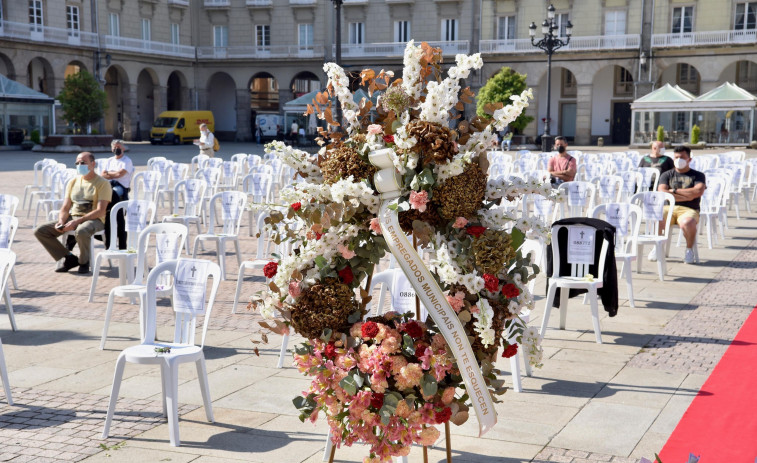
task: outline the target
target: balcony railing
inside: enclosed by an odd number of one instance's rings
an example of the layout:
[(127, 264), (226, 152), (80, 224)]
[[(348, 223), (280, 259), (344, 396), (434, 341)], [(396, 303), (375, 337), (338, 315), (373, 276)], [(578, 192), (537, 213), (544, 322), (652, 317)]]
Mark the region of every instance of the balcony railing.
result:
[(246, 6), (250, 7), (268, 7), (272, 6), (272, 0), (246, 0)]
[[(623, 35), (583, 36), (572, 36), (570, 42), (563, 50), (578, 51), (607, 50), (615, 50), (638, 49), (640, 45), (640, 35), (636, 34), (627, 34)], [(485, 53), (535, 53), (543, 51), (532, 45), (530, 39), (509, 39), (505, 40), (480, 40), (480, 52)]]
[(256, 58), (319, 58), (324, 56), (324, 50), (323, 46), (315, 45), (307, 47), (303, 47), (296, 45), (282, 45), (278, 46), (241, 46), (219, 47), (197, 47), (198, 58), (217, 59)]
[(710, 45), (749, 44), (754, 44), (757, 40), (757, 30), (735, 30), (698, 32), (684, 33), (654, 34), (652, 37), (652, 47), (658, 47), (662, 48), (669, 47), (705, 46)]
[(171, 5), (186, 7), (190, 6), (189, 5), (189, 0), (168, 0), (168, 4)]
[[(342, 44), (342, 56), (347, 57), (360, 57), (365, 56), (378, 57), (403, 56), (406, 46), (406, 42), (391, 42), (389, 43), (346, 44)], [(443, 54), (451, 55), (461, 53), (469, 53), (469, 41), (439, 41), (437, 42), (428, 42), (432, 47), (442, 48)], [(335, 48), (332, 48), (332, 53), (335, 53)]]
[(28, 40), (58, 44), (91, 47), (97, 47), (97, 34), (90, 32), (79, 31), (25, 23), (21, 23), (5, 21), (0, 21), (0, 37), (10, 38), (24, 40)]
[(174, 56), (174, 57), (191, 58), (195, 58), (195, 48), (187, 45), (180, 45), (162, 42), (148, 41), (138, 39), (105, 35), (105, 47), (112, 50), (117, 50), (144, 53)]
[(316, 0), (289, 0), (289, 4), (292, 5), (314, 5), (316, 4)]
[(229, 7), (230, 5), (230, 0), (204, 0), (203, 4), (206, 7), (216, 8), (221, 7)]

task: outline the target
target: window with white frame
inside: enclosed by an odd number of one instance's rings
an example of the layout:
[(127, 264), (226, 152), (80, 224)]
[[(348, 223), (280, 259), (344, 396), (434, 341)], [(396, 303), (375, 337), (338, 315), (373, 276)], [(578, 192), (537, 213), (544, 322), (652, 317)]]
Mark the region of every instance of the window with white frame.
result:
[(180, 27), (179, 23), (171, 23), (170, 27), (171, 35), (171, 43), (175, 45), (181, 44), (180, 43)]
[(298, 25), (298, 42), (300, 49), (312, 49), (314, 40), (313, 37), (313, 23), (302, 23)]
[(629, 96), (633, 94), (634, 85), (633, 77), (630, 72), (625, 68), (621, 66), (615, 66), (615, 96)]
[(626, 10), (611, 10), (605, 12), (605, 30), (604, 34), (608, 36), (623, 35), (626, 33)]
[(270, 46), (270, 25), (256, 25), (255, 28), (256, 32), (255, 37), (255, 43), (258, 48), (268, 49)]
[(394, 21), (394, 42), (408, 42), (411, 36), (410, 21), (404, 20), (400, 21)]
[(118, 13), (109, 13), (109, 35), (114, 36), (120, 36), (120, 19)]
[(29, 0), (29, 22), (32, 31), (37, 32), (42, 32), (43, 28), (43, 13), (42, 0)]
[(753, 30), (757, 29), (757, 2), (744, 2), (736, 4), (736, 8), (734, 24), (734, 30)]
[(79, 37), (80, 33), (80, 27), (79, 6), (66, 5), (66, 23), (68, 32), (68, 36), (73, 37)]
[(228, 47), (228, 26), (224, 25), (214, 25), (213, 27), (214, 47)]
[(757, 91), (757, 63), (745, 60), (737, 62), (736, 80), (736, 84), (740, 87), (750, 92), (754, 92)]
[(349, 25), (349, 44), (364, 44), (364, 36), (365, 24), (362, 22), (350, 22)]
[(560, 13), (555, 15), (555, 19), (554, 20), (557, 27), (557, 31), (559, 31), (559, 37), (563, 37), (567, 36), (567, 24), (569, 21), (569, 13)]
[(150, 19), (142, 18), (141, 21), (142, 40), (145, 41), (151, 41), (151, 21)]
[(699, 93), (700, 76), (696, 68), (686, 63), (679, 63), (677, 66), (677, 84), (684, 89), (692, 93), (697, 94)]
[(515, 39), (515, 15), (510, 15), (508, 16), (501, 16), (497, 18), (497, 40), (508, 40)]
[(675, 34), (681, 34), (693, 32), (693, 16), (694, 6), (685, 6), (683, 7), (679, 7), (673, 8), (671, 32)]
[(458, 40), (458, 23), (456, 19), (441, 19), (441, 41), (454, 41)]

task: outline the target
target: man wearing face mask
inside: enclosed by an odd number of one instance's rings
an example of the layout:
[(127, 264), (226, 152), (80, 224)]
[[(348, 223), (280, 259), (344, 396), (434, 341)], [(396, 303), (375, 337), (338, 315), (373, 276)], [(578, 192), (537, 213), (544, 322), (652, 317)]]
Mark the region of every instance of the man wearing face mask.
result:
[[(114, 155), (106, 160), (103, 168), (102, 177), (109, 181), (112, 188), (112, 199), (107, 208), (105, 220), (105, 245), (106, 249), (110, 247), (110, 211), (115, 204), (129, 199), (130, 185), (132, 175), (134, 171), (134, 167), (130, 158), (125, 155), (123, 140), (116, 139), (111, 142), (111, 150)], [(122, 213), (117, 215), (117, 227), (118, 249), (126, 249), (127, 245), (127, 235), (125, 229), (125, 221)]]
[[(674, 169), (667, 171), (659, 178), (658, 191), (671, 193), (675, 199), (675, 205), (673, 211), (671, 224), (678, 224), (683, 232), (687, 246), (684, 257), (684, 263), (690, 264), (694, 262), (693, 247), (697, 231), (697, 226), (699, 217), (700, 201), (706, 187), (706, 181), (705, 174), (690, 168), (689, 163), (691, 158), (689, 146), (677, 146), (674, 150)], [(667, 214), (667, 205), (664, 212)]]
[[(78, 265), (78, 273), (83, 274), (89, 273), (90, 261), (90, 245), (92, 237), (95, 233), (104, 229), (104, 222), (107, 206), (111, 199), (112, 189), (108, 181), (95, 173), (95, 158), (93, 154), (88, 152), (81, 152), (76, 159), (76, 166), (78, 175), (67, 184), (63, 204), (59, 212), (58, 220), (39, 226), (34, 232), (35, 236), (53, 258), (58, 261), (56, 272), (66, 272)], [(67, 249), (59, 240), (60, 236), (66, 231), (73, 231), (80, 254), (78, 258)]]
[[(664, 144), (660, 141), (653, 141), (651, 148), (651, 153), (643, 157), (639, 162), (638, 167), (653, 167), (660, 171), (660, 175), (674, 168), (674, 161), (669, 157), (664, 154)], [(653, 184), (650, 184), (649, 188), (653, 188)]]
[(561, 136), (555, 137), (555, 150), (559, 153), (548, 160), (548, 169), (553, 187), (558, 187), (561, 183), (573, 181), (575, 177), (577, 168), (576, 160), (566, 152), (568, 144), (566, 139)]

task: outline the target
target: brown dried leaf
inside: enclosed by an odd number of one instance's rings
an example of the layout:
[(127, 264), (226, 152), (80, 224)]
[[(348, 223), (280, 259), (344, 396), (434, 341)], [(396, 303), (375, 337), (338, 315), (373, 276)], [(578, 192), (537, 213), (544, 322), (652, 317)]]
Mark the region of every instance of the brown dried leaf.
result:
[(368, 81), (372, 81), (375, 77), (375, 72), (371, 69), (365, 69), (360, 73), (361, 79), (361, 85), (366, 85), (364, 84)]
[(272, 291), (276, 293), (280, 293), (280, 290), (276, 284), (272, 281), (269, 283), (269, 287), (271, 290)]
[(468, 420), (469, 416), (468, 411), (460, 411), (454, 415), (450, 418), (450, 422), (458, 426), (462, 425), (463, 424)]
[(317, 93), (315, 98), (318, 104), (323, 105), (325, 105), (329, 103), (329, 98), (327, 92), (323, 91), (325, 92), (319, 92)]
[(259, 350), (256, 346), (253, 350), (254, 354), (259, 357), (260, 355)]
[(261, 333), (261, 338), (264, 343), (268, 343), (268, 338), (266, 334), (265, 333)]

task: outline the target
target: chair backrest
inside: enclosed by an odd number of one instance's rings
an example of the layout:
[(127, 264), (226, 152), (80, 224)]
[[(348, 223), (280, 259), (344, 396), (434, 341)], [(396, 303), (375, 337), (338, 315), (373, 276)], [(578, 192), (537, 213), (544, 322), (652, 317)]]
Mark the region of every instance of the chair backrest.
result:
[(149, 166), (149, 170), (160, 172), (161, 176), (160, 177), (159, 188), (165, 188), (169, 185), (171, 178), (172, 170), (171, 172), (172, 161), (164, 159), (158, 159)]
[[(659, 223), (664, 222), (663, 237), (668, 238), (674, 208), (675, 204), (675, 200), (672, 194), (658, 191), (654, 192), (649, 191), (635, 194), (631, 197), (629, 202), (638, 206), (642, 209), (642, 220), (644, 224), (643, 235), (658, 235)], [(664, 206), (668, 206), (667, 214), (664, 214)]]
[(534, 180), (542, 183), (546, 183), (550, 181), (550, 175), (548, 170), (544, 170), (536, 169), (538, 170), (533, 170), (527, 173), (527, 179)]
[[(247, 201), (247, 194), (237, 191), (226, 191), (215, 194), (210, 200), (210, 217), (208, 229), (208, 234), (219, 234), (231, 236), (237, 236)], [(216, 228), (218, 224), (216, 224), (216, 212), (219, 205), (222, 210), (222, 229), (221, 233), (217, 233)]]
[(155, 202), (158, 194), (161, 183), (161, 172), (151, 170), (149, 171), (145, 171), (135, 174), (132, 179), (131, 197), (134, 199), (146, 200)]
[(220, 181), (221, 175), (221, 168), (214, 168), (208, 167), (206, 168), (202, 168), (197, 171), (195, 175), (195, 179), (203, 179), (207, 184), (207, 188), (205, 192), (206, 196), (210, 197), (216, 193)]
[(594, 205), (596, 190), (596, 186), (592, 183), (580, 181), (574, 181), (570, 182), (564, 182), (558, 188), (563, 191), (565, 198), (561, 205), (562, 213), (562, 218), (571, 217), (588, 217), (588, 212)]
[(249, 171), (249, 173), (262, 173), (271, 175), (273, 177), (274, 172), (272, 166), (268, 164), (257, 164), (259, 165), (252, 166)]
[(489, 171), (489, 175), (493, 177), (511, 175), (513, 168), (513, 164), (509, 162), (502, 162), (498, 160), (490, 164)]
[[(144, 228), (153, 223), (156, 212), (156, 204), (151, 201), (134, 199), (116, 203), (111, 209), (110, 214), (110, 224), (116, 224), (118, 213), (123, 213), (125, 221), (125, 228), (127, 235), (127, 245), (128, 249), (136, 249), (139, 235)], [(111, 249), (116, 249), (118, 244), (117, 235), (117, 227), (110, 227), (110, 239)]]
[(591, 213), (591, 217), (604, 220), (612, 225), (616, 227), (615, 240), (615, 248), (617, 252), (621, 252), (628, 255), (635, 256), (637, 251), (637, 243), (641, 225), (642, 211), (638, 205), (626, 203), (616, 203), (599, 204)]
[(246, 160), (249, 155), (245, 153), (237, 153), (233, 155), (232, 155), (230, 159), (233, 163), (234, 162), (240, 166), (240, 167), (244, 165)]
[(252, 154), (250, 154), (245, 160), (246, 170), (247, 168), (248, 173), (252, 171), (252, 168), (256, 166), (261, 164), (263, 161), (262, 157), (258, 155)]
[(2, 249), (0, 252), (0, 299), (5, 294), (8, 278), (15, 264), (16, 260), (16, 254), (8, 249)]
[(183, 197), (184, 203), (184, 216), (198, 216), (207, 187), (207, 181), (197, 178), (195, 179), (188, 179), (177, 182), (174, 188), (174, 215), (179, 215), (179, 196)]
[(577, 169), (577, 179), (585, 181), (591, 181), (591, 179), (602, 176), (606, 174), (604, 164), (599, 161), (594, 161), (596, 162), (591, 162), (580, 165)]
[(621, 198), (627, 200), (634, 194), (642, 191), (643, 176), (641, 173), (634, 170), (626, 170), (628, 171), (618, 172), (618, 176), (622, 178), (623, 184)]
[(178, 182), (187, 178), (190, 166), (185, 163), (179, 163), (173, 162), (171, 166), (172, 181), (174, 184)]
[(16, 211), (19, 203), (19, 198), (13, 195), (7, 194), (0, 194), (0, 215), (8, 215), (15, 216)]
[(533, 217), (538, 218), (543, 226), (548, 227), (555, 221), (559, 210), (555, 201), (538, 194), (528, 194), (523, 195), (522, 208), (522, 213), (524, 217)]
[(108, 159), (106, 158), (96, 158), (95, 161), (95, 173), (99, 175), (101, 175), (103, 171), (104, 166)]
[(528, 158), (521, 158), (514, 162), (512, 172), (517, 173), (526, 173), (536, 169), (537, 168), (536, 161), (532, 159)]
[[(221, 273), (218, 264), (207, 260), (181, 258), (159, 264), (148, 275), (147, 283), (145, 337), (144, 344), (151, 344), (155, 343), (157, 320), (156, 316), (157, 296), (157, 285), (164, 272), (169, 272), (174, 278), (173, 299), (173, 308), (176, 315), (175, 321), (174, 344), (195, 345), (195, 338), (196, 320), (198, 316), (204, 316), (204, 322), (200, 347), (204, 346), (208, 325), (220, 282)], [(207, 278), (212, 278), (212, 284), (210, 294), (206, 301)]]
[(271, 191), (272, 183), (272, 175), (260, 173), (253, 173), (247, 175), (243, 178), (242, 189), (244, 192), (251, 196), (252, 202), (257, 203), (263, 203), (269, 198)]
[(636, 170), (642, 174), (643, 178), (640, 191), (656, 191), (657, 189), (660, 173), (658, 169), (651, 167), (641, 167)]
[(150, 236), (154, 237), (154, 244), (156, 252), (155, 257), (156, 266), (161, 263), (179, 258), (182, 250), (184, 248), (188, 233), (188, 229), (185, 225), (176, 223), (158, 223), (149, 225), (142, 230), (139, 234), (137, 246), (137, 271), (134, 278), (133, 284), (143, 284), (148, 266), (148, 256), (150, 241)]
[(717, 175), (708, 175), (706, 179), (706, 188), (701, 198), (700, 205), (700, 214), (717, 214), (723, 204), (723, 197), (728, 191), (726, 177)]
[(232, 188), (236, 186), (238, 168), (238, 164), (233, 161), (223, 161), (221, 168), (222, 174), (221, 185), (225, 187), (230, 187)]
[[(586, 276), (590, 273), (590, 267), (594, 262), (598, 263), (598, 269), (604, 269), (607, 254), (610, 244), (599, 231), (592, 227), (587, 225), (556, 225), (552, 227), (551, 245), (552, 244), (553, 265), (552, 274), (548, 277), (561, 276), (568, 276), (576, 278), (582, 278)], [(567, 261), (570, 269), (568, 274), (561, 267), (561, 247), (559, 241), (560, 236), (568, 232)], [(584, 235), (575, 241), (582, 240), (585, 246), (581, 246), (575, 242), (571, 242), (571, 229), (575, 227), (577, 234), (584, 231), (587, 228), (594, 231), (593, 236)], [(594, 256), (595, 244), (595, 239), (601, 239), (602, 243), (599, 256)], [(593, 275), (595, 281), (602, 281), (602, 272), (599, 270), (597, 275)], [(581, 252), (591, 246), (591, 256)], [(589, 244), (585, 244), (588, 240)]]
[(730, 172), (724, 171), (720, 171), (720, 169), (712, 169), (706, 172), (706, 178), (707, 188), (705, 189), (705, 193), (709, 189), (710, 181), (717, 179), (722, 180), (722, 190), (721, 207), (726, 207), (730, 198), (730, 194), (732, 187), (732, 176)]
[(147, 160), (147, 166), (150, 171), (154, 163), (167, 160), (167, 158), (162, 156), (154, 156), (156, 157), (152, 157)]
[(223, 159), (219, 158), (209, 158), (204, 161), (200, 167), (201, 168), (220, 168), (223, 162), (224, 162)]
[(191, 159), (191, 172), (192, 174), (196, 173), (199, 169), (203, 167), (206, 160), (209, 159), (209, 156), (204, 154), (200, 154), (195, 156)]
[(622, 177), (615, 175), (605, 175), (592, 178), (591, 182), (597, 186), (597, 203), (620, 202), (624, 183)]
[(34, 175), (33, 180), (33, 185), (37, 186), (40, 185), (41, 179), (41, 175), (44, 168), (45, 167), (52, 164), (54, 164), (58, 161), (48, 158), (46, 158), (41, 160), (34, 163), (33, 170)]
[(75, 177), (76, 173), (68, 169), (64, 170), (55, 171), (52, 176), (52, 181), (50, 193), (47, 199), (62, 199), (69, 181)]
[[(18, 220), (15, 216), (4, 214), (0, 214), (0, 249), (10, 249), (13, 243), (18, 226)], [(0, 298), (2, 295), (0, 292)]]
[[(407, 313), (416, 314), (416, 293), (407, 277), (401, 269), (397, 268), (392, 268), (373, 275), (371, 286), (371, 292), (377, 285), (384, 284), (389, 291), (391, 299), (391, 310), (401, 313)], [(425, 321), (428, 315), (428, 312), (425, 306), (421, 303), (421, 321)], [(380, 315), (379, 311), (376, 315)]]

